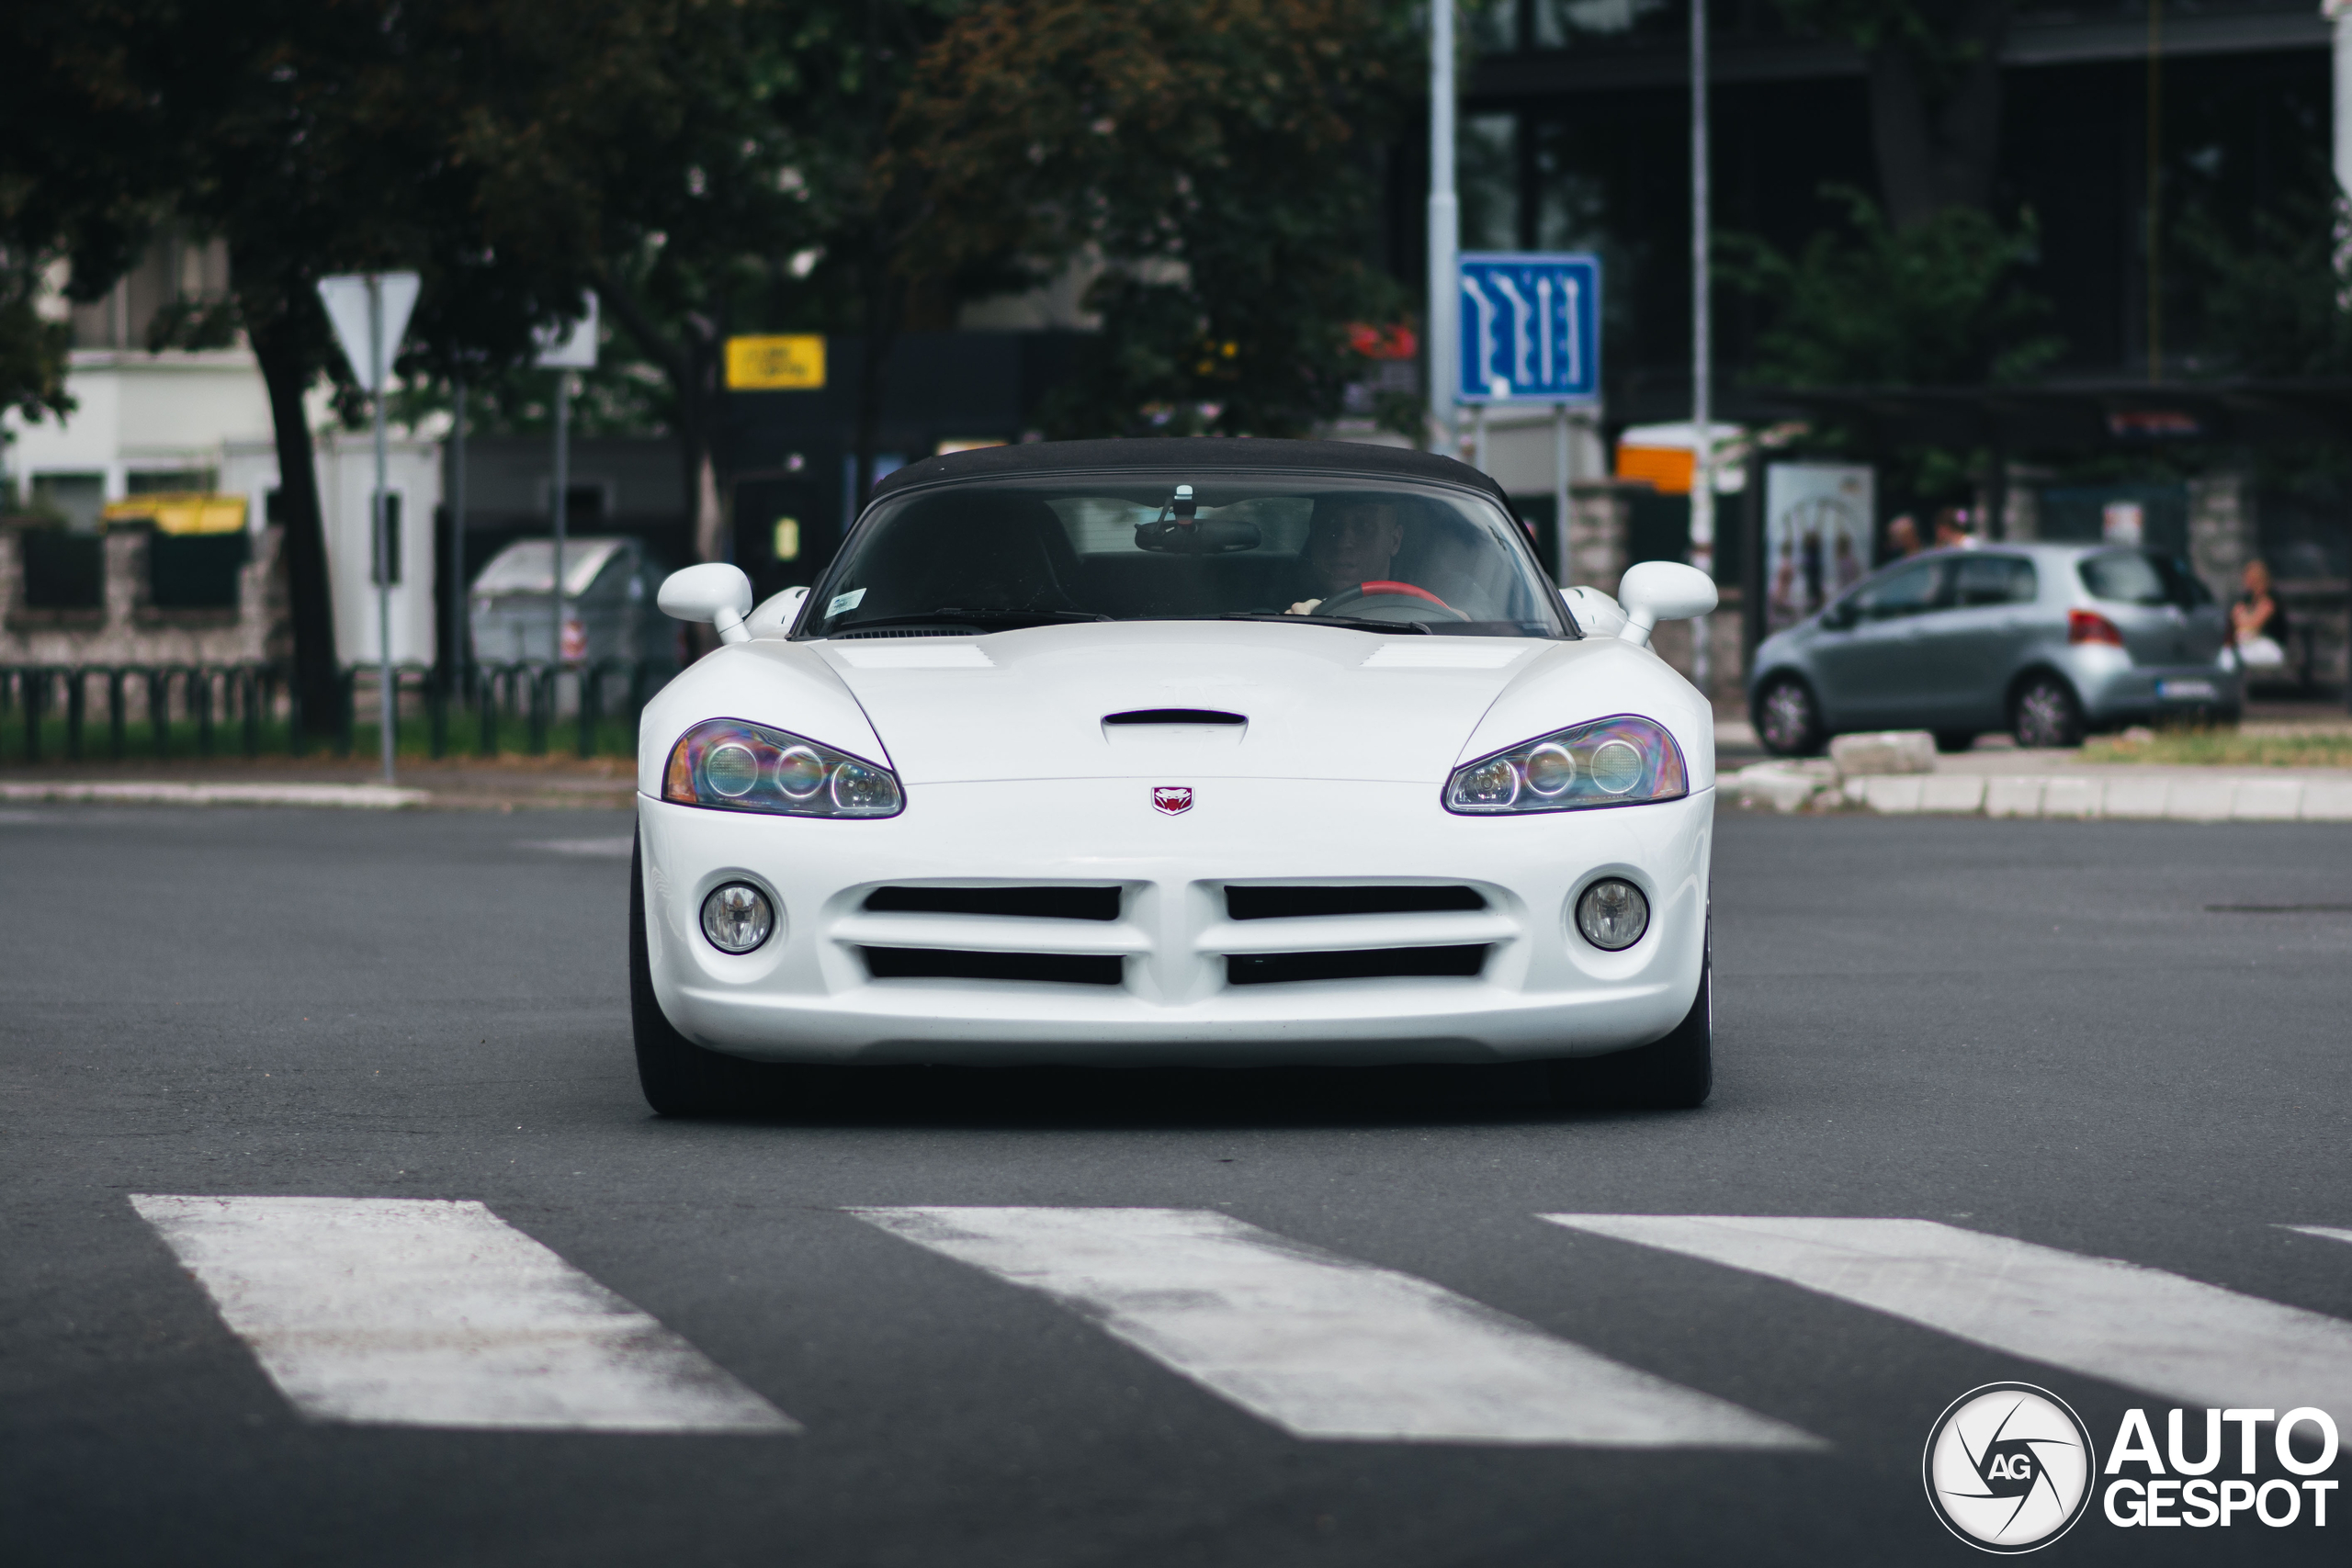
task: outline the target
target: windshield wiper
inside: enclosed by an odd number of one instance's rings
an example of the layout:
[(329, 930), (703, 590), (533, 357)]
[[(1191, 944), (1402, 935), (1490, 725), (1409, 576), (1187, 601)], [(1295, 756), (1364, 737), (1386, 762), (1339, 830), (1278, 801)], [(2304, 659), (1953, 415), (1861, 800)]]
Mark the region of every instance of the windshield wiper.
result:
[(1051, 624), (1107, 622), (1114, 618), (1109, 615), (1084, 612), (1050, 610), (971, 609), (946, 607), (930, 612), (865, 619), (829, 630), (828, 636), (890, 626), (928, 624), (967, 624), (1005, 629)]
[(1262, 612), (1224, 614), (1212, 618), (1227, 621), (1244, 621), (1334, 626), (1381, 634), (1411, 633), (1432, 635), (1428, 625), (1416, 621), (1391, 621), (1339, 615), (1302, 615)]

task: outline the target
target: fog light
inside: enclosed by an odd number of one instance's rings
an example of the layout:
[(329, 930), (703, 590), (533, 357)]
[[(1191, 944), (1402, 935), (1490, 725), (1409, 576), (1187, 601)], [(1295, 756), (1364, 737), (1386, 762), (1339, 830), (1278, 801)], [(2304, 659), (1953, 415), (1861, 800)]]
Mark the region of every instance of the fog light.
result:
[(774, 930), (775, 913), (768, 897), (755, 886), (739, 882), (723, 885), (709, 894), (702, 906), (701, 921), (706, 936), (716, 948), (731, 954), (744, 954), (760, 948)]
[(1636, 942), (1645, 931), (1649, 914), (1647, 900), (1639, 888), (1623, 879), (1609, 878), (1596, 882), (1580, 896), (1576, 908), (1577, 924), (1582, 935), (1596, 947), (1611, 952), (1622, 951)]

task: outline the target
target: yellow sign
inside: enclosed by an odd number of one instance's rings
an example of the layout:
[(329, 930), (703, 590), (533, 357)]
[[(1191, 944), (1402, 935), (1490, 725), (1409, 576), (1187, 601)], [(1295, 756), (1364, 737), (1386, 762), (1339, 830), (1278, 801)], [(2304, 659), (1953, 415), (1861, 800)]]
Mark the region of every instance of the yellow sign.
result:
[(726, 344), (726, 384), (729, 389), (820, 389), (826, 383), (826, 340), (820, 333), (729, 337)]
[(169, 535), (204, 535), (239, 532), (246, 526), (248, 509), (247, 497), (200, 492), (154, 492), (134, 496), (105, 505), (101, 515), (107, 523), (139, 518), (152, 520), (160, 532)]

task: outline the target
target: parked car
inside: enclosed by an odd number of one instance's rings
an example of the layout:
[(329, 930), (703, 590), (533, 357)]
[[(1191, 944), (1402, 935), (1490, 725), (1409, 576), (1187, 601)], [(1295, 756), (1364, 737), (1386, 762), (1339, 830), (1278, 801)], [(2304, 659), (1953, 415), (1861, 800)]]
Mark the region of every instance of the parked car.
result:
[(688, 568), (662, 587), (665, 611), (716, 625), (722, 641), (646, 707), (641, 728), (631, 955), (637, 1063), (648, 1100), (663, 1113), (720, 1110), (779, 1078), (747, 1063), (1341, 1063), (1548, 1060), (1565, 1093), (1685, 1107), (1704, 1100), (1711, 1077), (1708, 892), (1714, 785), (1711, 709), (1646, 644), (1654, 623), (1712, 609), (1713, 583), (1686, 565), (1652, 561), (1626, 572), (1618, 602), (1551, 586), (1493, 479), (1443, 457), (1340, 443), (1198, 439), (1031, 444), (933, 457), (888, 476), (820, 582), (753, 606), (745, 575), (723, 563)]
[(1963, 750), (1982, 733), (2007, 729), (2027, 747), (2075, 747), (2089, 731), (2180, 716), (2234, 721), (2243, 705), (2241, 678), (2228, 652), (2226, 612), (2184, 562), (2166, 553), (2129, 547), (2034, 544), (1939, 550), (1900, 560), (1862, 582), (1806, 621), (1762, 642), (1747, 687), (1758, 739), (1781, 755), (1811, 755), (1837, 733), (1893, 728), (1929, 729), (1944, 750)]

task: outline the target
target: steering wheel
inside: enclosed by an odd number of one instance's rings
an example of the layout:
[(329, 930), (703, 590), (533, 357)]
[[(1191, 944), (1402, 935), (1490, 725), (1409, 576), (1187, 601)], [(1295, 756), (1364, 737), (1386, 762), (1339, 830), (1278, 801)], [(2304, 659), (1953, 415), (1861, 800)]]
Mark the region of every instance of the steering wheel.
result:
[(1471, 618), (1422, 587), (1399, 581), (1375, 580), (1340, 590), (1321, 600), (1315, 612), (1319, 615), (1342, 615), (1363, 618), (1408, 619), (1413, 617), (1393, 614), (1385, 617), (1371, 613), (1378, 610), (1428, 612), (1434, 611), (1439, 617), (1465, 622)]

